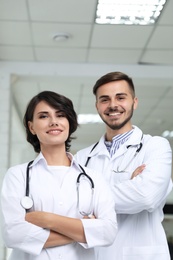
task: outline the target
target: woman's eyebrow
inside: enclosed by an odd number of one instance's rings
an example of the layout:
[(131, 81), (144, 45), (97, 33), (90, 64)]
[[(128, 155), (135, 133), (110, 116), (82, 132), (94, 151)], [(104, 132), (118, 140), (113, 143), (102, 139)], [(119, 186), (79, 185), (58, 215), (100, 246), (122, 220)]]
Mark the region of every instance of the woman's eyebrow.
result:
[(38, 114), (46, 113), (47, 115), (48, 111), (40, 111), (36, 114), (40, 115)]

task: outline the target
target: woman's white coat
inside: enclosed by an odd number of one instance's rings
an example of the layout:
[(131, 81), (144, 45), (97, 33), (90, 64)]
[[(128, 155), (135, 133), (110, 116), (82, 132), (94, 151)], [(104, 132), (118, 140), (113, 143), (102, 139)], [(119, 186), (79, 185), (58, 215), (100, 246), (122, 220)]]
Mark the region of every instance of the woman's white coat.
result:
[[(59, 182), (58, 172), (55, 173), (50, 170), (41, 152), (34, 161), (32, 168), (30, 170), (30, 195), (34, 201), (34, 205), (31, 211), (44, 211), (53, 213), (74, 218), (78, 218), (82, 221), (87, 243), (72, 243), (67, 245), (48, 248), (43, 247), (49, 235), (50, 231), (37, 226), (25, 221), (26, 210), (21, 206), (20, 202), (25, 194), (26, 180), (26, 172), (27, 164), (18, 165), (10, 168), (6, 174), (3, 182), (1, 195), (2, 215), (2, 228), (4, 241), (7, 247), (13, 248), (10, 260), (50, 260), (57, 259), (80, 260), (94, 260), (94, 246), (106, 246), (112, 244), (115, 238), (117, 230), (117, 224), (116, 215), (114, 209), (114, 203), (109, 188), (106, 184), (105, 180), (98, 174), (92, 170), (85, 168), (86, 172), (93, 179), (95, 186), (93, 202), (93, 213), (97, 219), (83, 219), (83, 217), (79, 212), (77, 205), (76, 181), (78, 176), (81, 171), (80, 167), (70, 155), (72, 161), (70, 166), (64, 173), (64, 177), (61, 184)], [(87, 206), (88, 193), (81, 182), (81, 194), (86, 201), (82, 206)], [(88, 209), (82, 209), (87, 212)], [(90, 183), (89, 188), (90, 191)]]

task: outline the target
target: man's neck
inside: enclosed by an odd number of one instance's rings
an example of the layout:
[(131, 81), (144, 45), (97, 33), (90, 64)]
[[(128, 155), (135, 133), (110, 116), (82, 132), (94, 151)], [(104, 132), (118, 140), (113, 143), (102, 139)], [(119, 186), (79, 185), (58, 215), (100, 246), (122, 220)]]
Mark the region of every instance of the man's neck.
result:
[(113, 130), (109, 128), (108, 127), (105, 135), (105, 140), (108, 141), (112, 141), (112, 138), (118, 135), (123, 134), (132, 130), (133, 129), (132, 125), (129, 127), (123, 128), (115, 130)]

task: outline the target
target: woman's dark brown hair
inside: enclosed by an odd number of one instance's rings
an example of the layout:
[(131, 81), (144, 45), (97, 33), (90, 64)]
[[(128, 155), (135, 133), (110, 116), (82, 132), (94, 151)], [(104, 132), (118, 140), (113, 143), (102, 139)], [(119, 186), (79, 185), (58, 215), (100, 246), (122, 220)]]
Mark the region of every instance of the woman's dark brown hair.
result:
[(50, 91), (44, 91), (39, 93), (31, 99), (26, 109), (26, 111), (23, 119), (23, 123), (25, 127), (26, 131), (26, 136), (27, 140), (34, 148), (35, 152), (39, 153), (40, 151), (40, 143), (36, 135), (33, 135), (30, 131), (28, 125), (28, 121), (33, 121), (33, 117), (35, 109), (38, 103), (42, 101), (46, 102), (48, 104), (52, 107), (64, 113), (66, 117), (69, 122), (69, 135), (65, 143), (66, 149), (66, 151), (69, 151), (70, 147), (70, 143), (73, 138), (72, 136), (71, 138), (71, 134), (76, 131), (77, 127), (78, 127), (77, 116), (76, 112), (74, 110), (73, 104), (71, 100), (64, 96), (54, 92)]

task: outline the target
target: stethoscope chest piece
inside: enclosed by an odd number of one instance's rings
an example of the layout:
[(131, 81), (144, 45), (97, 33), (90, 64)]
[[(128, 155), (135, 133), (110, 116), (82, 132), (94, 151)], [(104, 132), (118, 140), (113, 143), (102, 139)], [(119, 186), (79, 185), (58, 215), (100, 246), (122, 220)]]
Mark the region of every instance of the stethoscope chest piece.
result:
[(23, 208), (28, 209), (32, 208), (33, 204), (33, 200), (28, 196), (24, 196), (21, 200), (21, 204)]

